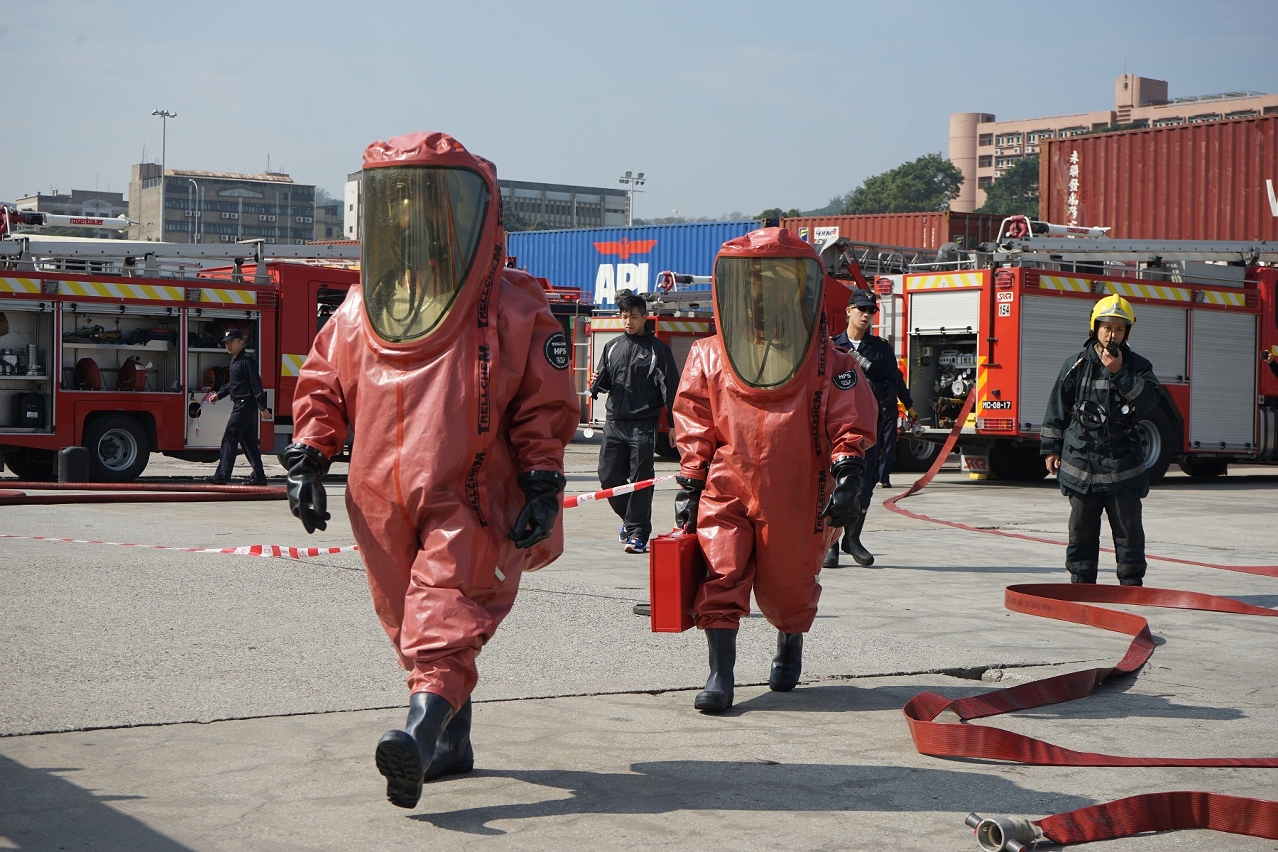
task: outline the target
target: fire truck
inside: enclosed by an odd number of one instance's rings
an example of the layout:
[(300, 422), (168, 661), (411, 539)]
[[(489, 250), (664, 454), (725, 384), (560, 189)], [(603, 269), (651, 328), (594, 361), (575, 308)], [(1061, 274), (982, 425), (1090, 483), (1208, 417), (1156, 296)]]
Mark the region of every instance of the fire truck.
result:
[(208, 393), (225, 379), (228, 357), (219, 344), (223, 332), (234, 327), (244, 334), (247, 351), (260, 363), (262, 382), (276, 420), (260, 424), (262, 450), (280, 452), (290, 439), (292, 399), (299, 370), (319, 328), (358, 280), (358, 246), (274, 246), (259, 241), (229, 245), (179, 244), (44, 237), (18, 233), (0, 241), (0, 457), (22, 479), (53, 479), (59, 449), (79, 445), (88, 448), (91, 480), (126, 483), (142, 473), (153, 451), (188, 460), (215, 461), (232, 405), (207, 403)]
[(916, 407), (927, 415), (917, 439), (938, 445), (950, 431), (968, 394), (975, 393), (975, 409), (962, 425), (958, 443), (969, 471), (987, 470), (1003, 480), (1031, 481), (1047, 475), (1037, 448), (1048, 397), (1064, 361), (1084, 346), (1093, 304), (1104, 295), (1117, 294), (1134, 304), (1137, 320), (1132, 332), (1132, 347), (1151, 361), (1161, 385), (1162, 403), (1139, 423), (1151, 481), (1161, 481), (1173, 461), (1190, 476), (1218, 476), (1232, 463), (1273, 463), (1278, 460), (1278, 380), (1259, 358), (1262, 349), (1278, 353), (1278, 246), (1261, 242), (1148, 241), (1108, 239), (1102, 229), (1071, 228), (1014, 217), (1006, 221), (997, 241), (972, 252), (944, 251), (932, 262), (916, 264), (905, 274), (876, 277), (875, 286), (882, 298), (881, 324), (894, 323), (906, 332), (896, 338)]

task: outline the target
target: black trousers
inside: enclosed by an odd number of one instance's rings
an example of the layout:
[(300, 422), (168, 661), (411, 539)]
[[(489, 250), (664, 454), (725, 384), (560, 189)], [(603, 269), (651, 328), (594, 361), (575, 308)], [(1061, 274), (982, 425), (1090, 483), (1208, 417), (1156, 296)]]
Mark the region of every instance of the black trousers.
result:
[(1122, 585), (1141, 585), (1146, 569), (1145, 548), (1140, 491), (1134, 490), (1128, 492), (1080, 495), (1070, 494), (1069, 542), (1066, 553), (1066, 566), (1073, 582), (1093, 583), (1097, 580), (1102, 512), (1108, 517), (1116, 552), (1117, 576)]
[[(598, 474), (603, 489), (653, 478), (655, 471), (654, 456), (658, 422), (656, 418), (641, 420), (606, 420), (604, 427), (598, 465)], [(628, 537), (636, 537), (646, 542), (652, 533), (651, 512), (653, 488), (644, 488), (629, 494), (608, 498), (612, 509), (623, 521)]]
[(215, 476), (219, 479), (229, 479), (233, 470), (237, 453), (237, 447), (242, 447), (245, 456), (252, 467), (253, 476), (257, 478), (265, 478), (258, 436), (260, 413), (256, 401), (251, 398), (233, 400), (233, 409), (225, 430), (221, 445), (220, 461)]
[(865, 468), (858, 500), (860, 507), (866, 509), (872, 501), (874, 488), (890, 473), (891, 462), (886, 459), (894, 459), (894, 451), (897, 434), (897, 412), (894, 400), (892, 409), (880, 408), (875, 445), (866, 449), (864, 455)]

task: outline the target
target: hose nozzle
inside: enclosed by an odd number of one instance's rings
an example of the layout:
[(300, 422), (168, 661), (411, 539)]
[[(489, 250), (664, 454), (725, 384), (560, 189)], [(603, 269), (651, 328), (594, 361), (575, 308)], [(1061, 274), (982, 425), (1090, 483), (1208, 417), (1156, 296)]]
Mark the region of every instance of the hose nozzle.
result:
[(1041, 832), (1030, 820), (1016, 817), (1000, 817), (984, 818), (977, 814), (971, 813), (965, 818), (965, 824), (975, 829), (978, 843), (984, 852), (1022, 852), (1026, 844), (1035, 844), (1042, 838)]

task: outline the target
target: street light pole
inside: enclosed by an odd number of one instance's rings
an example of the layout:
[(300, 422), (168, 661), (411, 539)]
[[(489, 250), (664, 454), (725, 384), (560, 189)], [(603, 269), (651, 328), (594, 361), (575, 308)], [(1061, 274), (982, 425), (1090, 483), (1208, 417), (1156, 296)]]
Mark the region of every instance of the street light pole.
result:
[(627, 198), (626, 223), (627, 227), (632, 226), (633, 220), (633, 194), (637, 192), (643, 192), (638, 187), (646, 183), (643, 172), (639, 172), (635, 174), (627, 170), (618, 182), (626, 186)]
[(164, 240), (165, 200), (166, 140), (167, 118), (176, 118), (177, 114), (166, 109), (158, 109), (152, 111), (151, 115), (161, 117), (162, 121), (162, 165), (160, 186), (161, 190), (160, 203), (160, 224), (161, 232), (159, 238), (160, 242)]

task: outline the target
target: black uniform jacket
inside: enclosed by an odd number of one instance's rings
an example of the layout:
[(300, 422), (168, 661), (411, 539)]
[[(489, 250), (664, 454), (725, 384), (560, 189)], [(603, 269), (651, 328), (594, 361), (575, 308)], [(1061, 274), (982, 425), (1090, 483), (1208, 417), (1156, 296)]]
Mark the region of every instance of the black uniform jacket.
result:
[(608, 393), (607, 414), (609, 420), (638, 420), (658, 417), (664, 407), (672, 407), (678, 387), (679, 372), (670, 348), (651, 333), (640, 336), (621, 335), (606, 344), (598, 364), (597, 375), (589, 390), (593, 398), (602, 392)]
[(833, 337), (832, 343), (837, 347), (852, 354), (859, 362), (882, 409), (889, 406), (894, 412), (897, 398), (908, 408), (913, 408), (913, 401), (891, 346), (887, 341), (872, 334), (866, 334), (856, 349), (852, 348), (852, 342), (846, 332)]
[(255, 399), (259, 409), (266, 410), (268, 406), (266, 394), (262, 388), (257, 362), (242, 351), (232, 359), (229, 369), (227, 382), (215, 390), (219, 399), (229, 397), (234, 400)]
[(1041, 433), (1040, 455), (1060, 455), (1059, 483), (1066, 493), (1115, 493), (1135, 489), (1148, 490), (1148, 478), (1144, 464), (1144, 450), (1137, 426), (1141, 414), (1154, 410), (1160, 398), (1159, 385), (1149, 361), (1122, 343), (1123, 367), (1112, 375), (1101, 362), (1091, 341), (1085, 349), (1066, 360), (1050, 395)]

